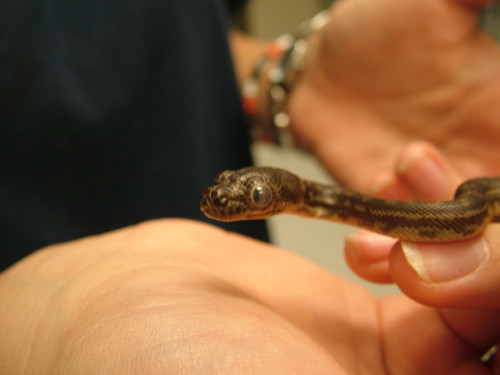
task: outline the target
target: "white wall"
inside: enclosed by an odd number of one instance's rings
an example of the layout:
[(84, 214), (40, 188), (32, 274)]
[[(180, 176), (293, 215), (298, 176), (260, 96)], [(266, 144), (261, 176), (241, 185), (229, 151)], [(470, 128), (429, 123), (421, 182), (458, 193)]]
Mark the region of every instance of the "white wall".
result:
[(251, 33), (261, 38), (268, 39), (274, 38), (285, 32), (292, 31), (304, 20), (309, 18), (319, 11), (324, 3), (324, 0), (252, 0), (248, 8), (248, 26)]

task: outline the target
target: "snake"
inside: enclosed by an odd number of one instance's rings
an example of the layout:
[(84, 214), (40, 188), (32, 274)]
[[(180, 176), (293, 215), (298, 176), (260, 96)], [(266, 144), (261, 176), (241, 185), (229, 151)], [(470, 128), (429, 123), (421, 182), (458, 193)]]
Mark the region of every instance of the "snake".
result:
[(204, 214), (209, 218), (221, 221), (232, 221), (264, 219), (282, 213), (329, 220), (359, 227), (385, 235), (407, 241), (422, 242), (441, 242), (465, 240), (476, 236), (483, 232), (489, 223), (500, 221), (500, 177), (483, 177), (467, 180), (458, 187), (453, 200), (445, 201), (403, 201), (382, 199), (350, 190), (335, 184), (323, 184), (304, 179), (286, 170), (278, 168), (254, 166), (233, 171), (229, 170), (217, 175), (214, 185), (206, 188), (202, 193), (200, 207)]

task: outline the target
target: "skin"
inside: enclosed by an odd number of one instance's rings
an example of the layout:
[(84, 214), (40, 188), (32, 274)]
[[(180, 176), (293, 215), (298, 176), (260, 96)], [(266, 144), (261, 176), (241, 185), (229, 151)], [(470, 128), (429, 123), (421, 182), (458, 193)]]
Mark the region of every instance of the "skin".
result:
[[(499, 340), (499, 227), (491, 226), (484, 235), (489, 255), (478, 270), (441, 283), (422, 279), (408, 260), (399, 243), (355, 238), (347, 241), (346, 250), (351, 267), (368, 279), (397, 282), (406, 295), (375, 300), (368, 292), (297, 257), (270, 246), (193, 222), (166, 220), (146, 224), (41, 250), (0, 274), (0, 373), (5, 374), (135, 374), (139, 373), (294, 374), (494, 374), (493, 369), (480, 364), (477, 356)], [(435, 197), (448, 194), (460, 180), (480, 174), (496, 174), (498, 155), (498, 47), (476, 28), (477, 13), (485, 1), (461, 0), (349, 0), (332, 9), (332, 23), (314, 38), (308, 66), (291, 95), (289, 109), (293, 119), (293, 131), (341, 181), (358, 190), (387, 194), (393, 186), (399, 195)], [(443, 255), (437, 264), (445, 265), (459, 257), (446, 245), (437, 253)], [(429, 143), (414, 143), (425, 138)]]
[[(494, 224), (489, 226), (483, 235), (470, 240), (448, 244), (416, 244), (424, 256), (431, 254), (432, 263), (430, 269), (432, 279), (425, 278), (417, 272), (415, 266), (405, 254), (399, 241), (364, 231), (360, 231), (348, 237), (346, 241), (346, 258), (352, 270), (365, 279), (377, 282), (395, 282), (407, 296), (425, 305), (437, 307), (438, 313), (450, 328), (461, 336), (464, 341), (471, 343), (480, 343), (486, 340), (497, 344), (500, 336), (500, 321), (498, 317), (499, 297), (496, 276), (498, 272), (498, 250), (500, 246), (500, 225)], [(405, 164), (406, 168), (398, 173), (400, 183), (410, 189), (416, 199), (442, 199), (461, 177), (435, 148), (428, 144), (421, 144), (410, 146), (410, 152), (418, 151), (420, 158), (408, 162), (404, 159), (409, 155), (402, 155), (399, 163)], [(480, 267), (468, 269), (467, 263), (471, 260), (470, 254), (476, 254), (471, 250), (479, 247), (487, 249), (487, 254)], [(446, 178), (435, 184), (435, 190), (429, 189), (427, 181), (438, 169)], [(448, 280), (449, 272), (460, 272), (466, 268), (466, 273)]]
[(0, 326), (0, 368), (4, 374), (36, 373), (41, 374), (134, 374), (138, 373), (159, 374), (209, 373), (228, 374), (492, 374), (477, 359), (477, 354), (491, 344), (491, 336), (468, 342), (450, 328), (436, 309), (422, 306), (404, 296), (391, 296), (378, 301), (365, 290), (334, 275), (303, 259), (265, 244), (194, 222), (175, 220), (162, 220), (124, 229), (111, 233), (51, 247), (35, 253), (0, 276), (0, 301)]
[(291, 94), (289, 108), (293, 121), (293, 130), (298, 139), (318, 157), (335, 178), (349, 187), (365, 192), (376, 193), (395, 182), (394, 162), (413, 141), (425, 140), (436, 146), (460, 174), (467, 178), (498, 173), (500, 130), (500, 109), (496, 104), (500, 95), (500, 52), (498, 44), (477, 27), (478, 16), (484, 1), (432, 0), (350, 0), (341, 2), (330, 11), (331, 21), (313, 40), (307, 67)]
[[(477, 27), (479, 11), (489, 1), (403, 1), (384, 0), (370, 1), (354, 0), (345, 2), (331, 11), (332, 22), (318, 35), (313, 47), (308, 68), (292, 93), (289, 105), (296, 136), (313, 151), (336, 178), (347, 186), (386, 198), (432, 200), (449, 199), (459, 183), (468, 178), (487, 175), (499, 175), (499, 127), (500, 113), (496, 104), (499, 96), (499, 45)], [(429, 282), (418, 275), (413, 264), (409, 263), (398, 241), (364, 232), (351, 235), (346, 242), (346, 258), (351, 268), (360, 276), (375, 282), (395, 282), (407, 296), (423, 304), (436, 307), (443, 321), (465, 341), (474, 345), (486, 341), (497, 342), (499, 335), (497, 287), (490, 282), (497, 272), (498, 225), (492, 225), (482, 238), (457, 244), (444, 244), (437, 247), (420, 245), (421, 252), (439, 254), (434, 260), (438, 267), (454, 263), (458, 248), (470, 250), (484, 239), (489, 246), (491, 259), (480, 270), (467, 277), (445, 282)], [(359, 38), (359, 24), (367, 31), (365, 38)], [(405, 20), (401, 25), (392, 20)]]

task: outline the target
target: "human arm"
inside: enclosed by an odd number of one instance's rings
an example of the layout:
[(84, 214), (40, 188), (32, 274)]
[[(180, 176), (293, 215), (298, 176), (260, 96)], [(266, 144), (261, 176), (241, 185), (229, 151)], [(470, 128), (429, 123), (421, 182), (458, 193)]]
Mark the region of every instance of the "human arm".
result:
[(51, 247), (35, 253), (0, 275), (0, 331), (0, 368), (4, 374), (36, 373), (41, 374), (134, 373), (273, 374), (347, 374), (358, 373), (381, 374), (491, 374), (478, 361), (477, 351), (488, 345), (486, 340), (472, 347), (463, 343), (458, 332), (452, 332), (436, 310), (419, 305), (403, 296), (394, 296), (378, 301), (367, 291), (332, 274), (296, 256), (262, 243), (193, 222), (165, 220), (143, 224), (107, 234)]

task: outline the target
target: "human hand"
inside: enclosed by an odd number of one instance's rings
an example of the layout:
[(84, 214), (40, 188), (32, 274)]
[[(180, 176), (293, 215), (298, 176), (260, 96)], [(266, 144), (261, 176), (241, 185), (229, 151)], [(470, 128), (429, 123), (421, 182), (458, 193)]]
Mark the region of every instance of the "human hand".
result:
[(128, 374), (132, 373), (163, 374), (354, 374), (455, 374), (480, 375), (493, 373), (478, 361), (478, 353), (489, 345), (488, 336), (471, 344), (462, 341), (462, 332), (451, 329), (436, 310), (418, 305), (402, 295), (376, 301), (370, 293), (298, 257), (265, 244), (201, 224), (176, 220), (167, 220), (148, 223), (107, 234), (56, 246), (37, 252), (0, 275), (0, 369), (2, 374), (36, 373), (41, 374)]
[(300, 140), (316, 154), (329, 170), (341, 183), (360, 191), (374, 193), (390, 179), (395, 158), (407, 144), (416, 140), (426, 140), (438, 146), (462, 177), (469, 178), (491, 174), (496, 171), (500, 154), (500, 108), (497, 104), (500, 93), (500, 49), (495, 41), (478, 28), (478, 17), (481, 7), (490, 1), (472, 0), (351, 0), (336, 3), (331, 9), (331, 22), (313, 37), (310, 55), (305, 71), (290, 94), (289, 111), (293, 120), (292, 129)]
[[(439, 244), (417, 244), (405, 243), (365, 231), (359, 231), (347, 237), (346, 244), (346, 258), (353, 271), (365, 279), (376, 282), (395, 282), (407, 296), (420, 303), (437, 308), (444, 322), (464, 340), (474, 346), (478, 343), (499, 344), (500, 334), (500, 295), (498, 266), (500, 259), (500, 225), (492, 223), (481, 236), (470, 240)], [(409, 146), (399, 158), (397, 164), (399, 171), (394, 174), (400, 177), (397, 182), (413, 199), (428, 200), (445, 200), (450, 198), (458, 184), (463, 180), (436, 148), (424, 143), (417, 143)], [(500, 373), (500, 368), (496, 362), (496, 373)]]

